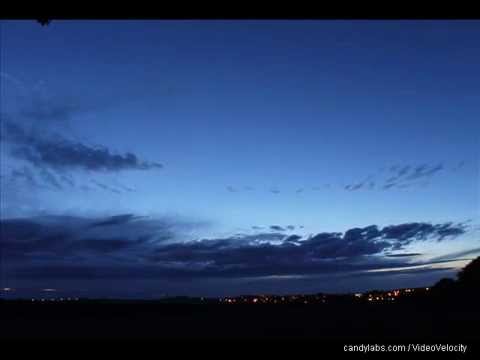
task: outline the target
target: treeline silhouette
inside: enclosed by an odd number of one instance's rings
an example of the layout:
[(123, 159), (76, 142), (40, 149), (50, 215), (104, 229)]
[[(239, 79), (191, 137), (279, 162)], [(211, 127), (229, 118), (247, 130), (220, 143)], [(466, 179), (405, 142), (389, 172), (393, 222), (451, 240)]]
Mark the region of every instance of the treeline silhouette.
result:
[(478, 303), (480, 294), (480, 257), (477, 257), (463, 268), (457, 275), (457, 279), (448, 278), (444, 278), (439, 281), (433, 286), (431, 294), (434, 300), (444, 303), (458, 304), (464, 306), (470, 306), (472, 305), (478, 307)]

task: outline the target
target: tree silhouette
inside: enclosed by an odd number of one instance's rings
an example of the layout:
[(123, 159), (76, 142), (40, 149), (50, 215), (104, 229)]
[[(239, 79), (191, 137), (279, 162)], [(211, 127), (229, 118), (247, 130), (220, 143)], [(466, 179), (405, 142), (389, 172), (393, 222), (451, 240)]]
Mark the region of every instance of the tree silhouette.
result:
[(451, 278), (443, 278), (437, 282), (434, 286), (434, 289), (440, 291), (448, 291), (452, 289), (455, 285), (455, 280)]
[(458, 282), (462, 285), (467, 287), (476, 288), (480, 288), (480, 257), (478, 257), (472, 261), (461, 270), (458, 275)]
[(46, 26), (52, 21), (46, 18), (41, 18), (37, 20), (42, 26)]

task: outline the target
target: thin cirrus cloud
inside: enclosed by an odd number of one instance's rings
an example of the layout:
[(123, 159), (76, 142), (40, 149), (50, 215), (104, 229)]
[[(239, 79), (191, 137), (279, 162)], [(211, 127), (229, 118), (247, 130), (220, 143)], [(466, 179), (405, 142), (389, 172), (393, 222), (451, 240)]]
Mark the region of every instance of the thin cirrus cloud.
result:
[(11, 169), (10, 173), (5, 175), (5, 180), (17, 184), (22, 182), (31, 188), (38, 189), (63, 190), (65, 186), (75, 187), (73, 179), (66, 174), (56, 175), (45, 168), (41, 168), (35, 169), (24, 165), (20, 167)]
[[(447, 169), (443, 163), (436, 163), (437, 164), (405, 165), (396, 165), (388, 167), (382, 167), (380, 170), (388, 176), (384, 179), (375, 179), (373, 175), (368, 176), (367, 178), (361, 181), (339, 186), (341, 189), (352, 192), (377, 189), (380, 190), (405, 189), (415, 187), (424, 187), (430, 185), (430, 181), (434, 176)], [(317, 186), (313, 186), (309, 188), (300, 187), (290, 191), (299, 194), (309, 191), (320, 191), (321, 187)], [(456, 166), (450, 169), (454, 172), (458, 171), (466, 166), (466, 161), (462, 160)], [(238, 192), (242, 190), (228, 185), (227, 190), (231, 192)], [(274, 194), (279, 194), (281, 190), (273, 188), (268, 191)], [(325, 184), (324, 189), (330, 189), (335, 188), (330, 184)], [(242, 189), (247, 191), (247, 186)], [(249, 188), (249, 191), (254, 190)]]
[(390, 169), (394, 174), (384, 182), (386, 183), (382, 186), (385, 190), (396, 187), (399, 188), (404, 188), (418, 184), (418, 183), (414, 181), (423, 180), (428, 180), (441, 171), (445, 169), (443, 163), (433, 165), (423, 164), (415, 166), (411, 165), (407, 165), (402, 167), (398, 166)]
[(117, 182), (116, 187), (98, 181), (94, 179), (90, 179), (90, 183), (94, 185), (94, 187), (83, 184), (77, 185), (72, 175), (64, 171), (59, 172), (51, 171), (46, 168), (35, 168), (24, 165), (12, 169), (2, 177), (2, 181), (14, 184), (17, 188), (25, 184), (29, 189), (48, 190), (58, 191), (68, 189), (78, 189), (84, 191), (101, 190), (116, 194), (129, 193), (137, 191)]
[(99, 188), (112, 193), (116, 194), (120, 194), (122, 193), (121, 191), (103, 183), (96, 181), (98, 180), (91, 179), (90, 181), (94, 184)]
[(405, 165), (395, 165), (388, 167), (383, 167), (381, 172), (387, 172), (387, 176), (385, 180), (378, 179), (374, 181), (371, 176), (367, 180), (357, 183), (349, 184), (343, 187), (345, 190), (352, 191), (363, 189), (373, 190), (375, 187), (383, 190), (398, 189), (403, 189), (421, 185), (429, 184), (428, 180), (446, 168), (445, 167), (442, 162), (437, 164)]
[[(5, 260), (18, 277), (72, 278), (131, 277), (143, 278), (150, 277), (190, 278), (199, 277), (223, 277), (234, 278), (279, 275), (307, 275), (411, 266), (416, 253), (408, 253), (408, 248), (412, 243), (430, 240), (442, 241), (455, 238), (467, 232), (469, 228), (463, 223), (445, 223), (435, 224), (420, 222), (392, 225), (381, 228), (375, 225), (350, 229), (344, 233), (336, 232), (322, 232), (306, 237), (294, 234), (288, 235), (283, 232), (260, 232), (253, 234), (243, 234), (222, 238), (213, 238), (187, 241), (177, 233), (178, 224), (170, 219), (153, 220), (137, 217), (132, 214), (124, 214), (106, 218), (44, 217), (2, 220), (2, 248)], [(62, 268), (66, 271), (60, 273), (48, 270)], [(72, 266), (72, 258), (77, 262)]]

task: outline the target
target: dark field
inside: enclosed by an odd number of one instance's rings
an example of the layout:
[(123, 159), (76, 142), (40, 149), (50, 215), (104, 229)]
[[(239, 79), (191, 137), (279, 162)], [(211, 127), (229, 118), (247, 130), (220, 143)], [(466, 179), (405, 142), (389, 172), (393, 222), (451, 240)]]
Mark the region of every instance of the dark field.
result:
[(75, 303), (39, 303), (5, 302), (1, 304), (1, 338), (8, 338), (142, 338), (306, 338), (371, 340), (430, 339), (454, 341), (476, 342), (480, 340), (480, 313), (474, 304), (464, 306), (449, 304), (415, 303), (381, 304), (354, 304), (258, 305), (182, 304), (134, 303), (101, 303), (80, 301)]

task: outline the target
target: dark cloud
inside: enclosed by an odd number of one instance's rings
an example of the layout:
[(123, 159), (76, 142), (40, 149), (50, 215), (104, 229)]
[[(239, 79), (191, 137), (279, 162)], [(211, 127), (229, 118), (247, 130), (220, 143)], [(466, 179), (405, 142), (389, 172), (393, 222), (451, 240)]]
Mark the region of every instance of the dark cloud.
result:
[[(164, 279), (173, 280), (197, 279), (204, 278), (210, 279), (217, 278), (226, 278), (230, 281), (235, 278), (264, 279), (269, 276), (279, 276), (293, 274), (301, 274), (302, 278), (295, 280), (298, 281), (312, 279), (320, 275), (326, 275), (331, 276), (341, 274), (346, 274), (350, 276), (388, 276), (406, 274), (414, 274), (434, 272), (445, 272), (455, 268), (451, 267), (435, 268), (421, 267), (412, 269), (410, 264), (386, 261), (378, 262), (349, 263), (340, 260), (336, 262), (319, 262), (312, 266), (298, 265), (286, 266), (280, 270), (267, 264), (252, 268), (227, 267), (220, 269), (213, 266), (200, 268), (175, 268), (157, 264), (153, 265), (147, 264), (142, 266), (131, 264), (108, 264), (93, 266), (89, 264), (78, 265), (69, 263), (55, 264), (46, 266), (30, 265), (20, 268), (16, 272), (16, 277), (20, 279), (55, 279), (76, 280), (87, 279), (92, 280), (107, 279), (149, 279), (160, 280)], [(415, 264), (425, 266), (431, 265), (427, 262)]]
[(444, 167), (443, 164), (439, 164), (427, 170), (424, 174), (424, 176), (428, 177), (431, 176), (440, 171), (443, 170)]
[(120, 184), (118, 184), (118, 188), (119, 187), (123, 190), (127, 192), (135, 192), (136, 190), (127, 186)]
[(394, 176), (389, 178), (386, 180), (386, 183), (393, 183), (397, 181), (398, 180), (398, 176)]
[(144, 237), (139, 237), (138, 239), (134, 240), (123, 238), (106, 238), (108, 239), (89, 238), (83, 239), (80, 241), (73, 242), (67, 249), (70, 252), (77, 253), (75, 252), (87, 253), (110, 254), (120, 251), (124, 250), (128, 251), (129, 249), (134, 248), (145, 243), (149, 239)]
[(40, 168), (48, 167), (57, 170), (68, 169), (66, 170), (77, 169), (95, 171), (114, 172), (124, 170), (146, 170), (158, 168), (164, 167), (158, 163), (152, 163), (139, 160), (135, 154), (128, 152), (122, 155), (113, 153), (106, 147), (91, 147), (79, 142), (75, 142), (67, 139), (59, 135), (54, 136), (40, 135), (38, 132), (28, 131), (19, 125), (9, 121), (5, 121), (3, 139), (15, 145), (10, 154), (20, 159), (27, 161), (33, 165)]
[(297, 245), (302, 238), (301, 236), (297, 235), (291, 235), (289, 236), (283, 240), (288, 243), (288, 242), (297, 243)]
[(351, 186), (350, 190), (353, 191), (355, 191), (361, 189), (364, 185), (364, 183), (357, 183), (359, 184), (351, 185)]
[(412, 173), (405, 179), (409, 180), (414, 180), (424, 178), (428, 178), (432, 176), (443, 169), (443, 164), (437, 164), (439, 165), (429, 167), (427, 164), (425, 164), (415, 167), (413, 173)]
[(405, 166), (399, 170), (398, 175), (400, 177), (404, 176), (409, 172), (410, 168), (410, 166), (408, 165), (406, 166)]
[(103, 226), (120, 225), (125, 224), (137, 218), (132, 214), (122, 214), (124, 215), (120, 215), (112, 216), (104, 220), (92, 223), (91, 225), (92, 227)]
[(419, 223), (415, 222), (413, 223), (404, 223), (406, 224), (387, 226), (382, 229), (382, 235), (384, 238), (395, 239), (404, 243), (411, 242), (415, 240), (425, 240), (428, 238), (435, 238), (440, 241), (449, 236), (455, 237), (465, 233), (468, 226), (462, 223), (456, 224), (449, 222), (446, 223), (433, 225), (429, 223)]
[(374, 225), (363, 228), (353, 228), (346, 231), (344, 235), (343, 239), (348, 242), (350, 241), (354, 241), (360, 238), (362, 238), (368, 241), (381, 236), (381, 233), (375, 225)]
[(397, 184), (393, 183), (389, 183), (391, 184), (385, 184), (382, 188), (384, 189), (382, 190), (387, 190), (395, 186)]
[[(450, 275), (446, 277), (453, 276), (459, 270), (455, 266), (429, 267), (441, 263), (448, 263), (448, 261), (442, 262), (432, 262), (426, 261), (424, 262), (418, 262), (413, 264), (404, 263), (399, 266), (394, 266), (390, 269), (386, 266), (372, 270), (366, 269), (368, 270), (349, 274), (350, 276), (359, 277), (365, 276), (372, 277), (387, 277), (392, 280), (394, 276), (403, 276), (408, 274), (415, 275), (425, 274), (432, 273), (444, 273)], [(428, 285), (439, 279), (427, 282)]]
[[(376, 188), (387, 190), (394, 188), (402, 189), (417, 186), (421, 186), (426, 183), (416, 181), (429, 179), (444, 169), (444, 166), (441, 162), (436, 165), (423, 164), (415, 166), (413, 165), (395, 165), (388, 168), (382, 167), (381, 171), (388, 170), (392, 174), (383, 180), (383, 186), (378, 179), (374, 179), (374, 175), (370, 175), (359, 182), (343, 185), (343, 189), (348, 191), (369, 190), (373, 190)], [(306, 188), (300, 187), (295, 190), (296, 195), (305, 192)], [(309, 188), (313, 191), (318, 191), (322, 189), (318, 186), (313, 186)], [(280, 190), (273, 188), (268, 191), (279, 195)], [(239, 191), (231, 186), (226, 188), (232, 192)], [(465, 162), (463, 160), (458, 166), (459, 168), (463, 166)], [(331, 188), (331, 184), (325, 184), (324, 188)], [(243, 190), (253, 190), (249, 187), (244, 187)]]
[[(176, 224), (167, 219), (153, 220), (147, 220), (142, 217), (125, 214), (101, 219), (61, 216), (53, 216), (16, 219), (5, 219), (0, 222), (2, 252), (6, 259), (31, 258), (45, 259), (48, 254), (58, 256), (82, 256), (93, 251), (101, 252), (107, 255), (115, 250), (138, 248), (140, 244), (145, 244), (150, 241), (156, 244), (175, 238), (175, 234), (171, 229)], [(133, 254), (124, 253), (127, 257)]]
[(423, 255), (420, 253), (400, 253), (396, 254), (387, 254), (384, 256), (389, 257), (393, 257), (391, 258), (400, 257), (413, 257)]
[[(383, 185), (378, 185), (384, 190), (388, 190), (394, 188), (402, 189), (422, 185), (418, 180), (425, 180), (429, 179), (444, 169), (444, 165), (440, 163), (435, 165), (424, 164), (413, 166), (415, 165), (403, 165), (405, 166), (395, 165), (388, 168), (383, 167), (379, 169), (381, 171), (387, 170), (391, 173), (384, 181)], [(371, 175), (365, 180), (356, 184), (351, 184), (344, 187), (347, 190), (353, 191), (362, 188), (372, 190), (376, 187), (376, 182)]]
[(424, 173), (428, 167), (428, 165), (427, 164), (423, 164), (414, 168), (414, 169), (413, 173), (409, 174), (411, 175), (406, 178), (410, 180), (416, 179), (423, 176)]
[[(266, 228), (268, 228), (273, 231), (279, 232), (283, 232), (289, 230), (291, 231), (295, 229), (295, 226), (293, 225), (282, 226), (278, 225), (271, 225)], [(261, 230), (265, 229), (265, 227), (257, 226), (252, 226), (252, 229), (255, 230)]]
[[(177, 236), (168, 223), (161, 222), (153, 226), (148, 220), (137, 218), (132, 214), (124, 214), (101, 219), (66, 217), (50, 218), (11, 219), (2, 221), (2, 251), (6, 260), (14, 263), (16, 276), (35, 277), (49, 276), (53, 277), (171, 277), (175, 278), (214, 277), (253, 277), (277, 275), (306, 275), (410, 266), (411, 262), (401, 262), (406, 253), (395, 254), (396, 250), (406, 250), (406, 246), (413, 242), (431, 239), (443, 240), (446, 236), (453, 238), (467, 231), (464, 224), (445, 223), (441, 224), (411, 223), (392, 225), (381, 228), (375, 225), (349, 229), (345, 233), (333, 232), (323, 232), (304, 238), (298, 234), (288, 235), (281, 232), (236, 235), (231, 237), (178, 242), (171, 242)], [(65, 268), (65, 272), (57, 273), (48, 270)], [(80, 265), (72, 265), (73, 258)]]
[(460, 223), (456, 225), (455, 225), (451, 222), (450, 222), (442, 224), (438, 224), (434, 226), (434, 233), (438, 236), (438, 240), (440, 241), (447, 237), (452, 236), (457, 236), (465, 233), (468, 226), (464, 223)]

